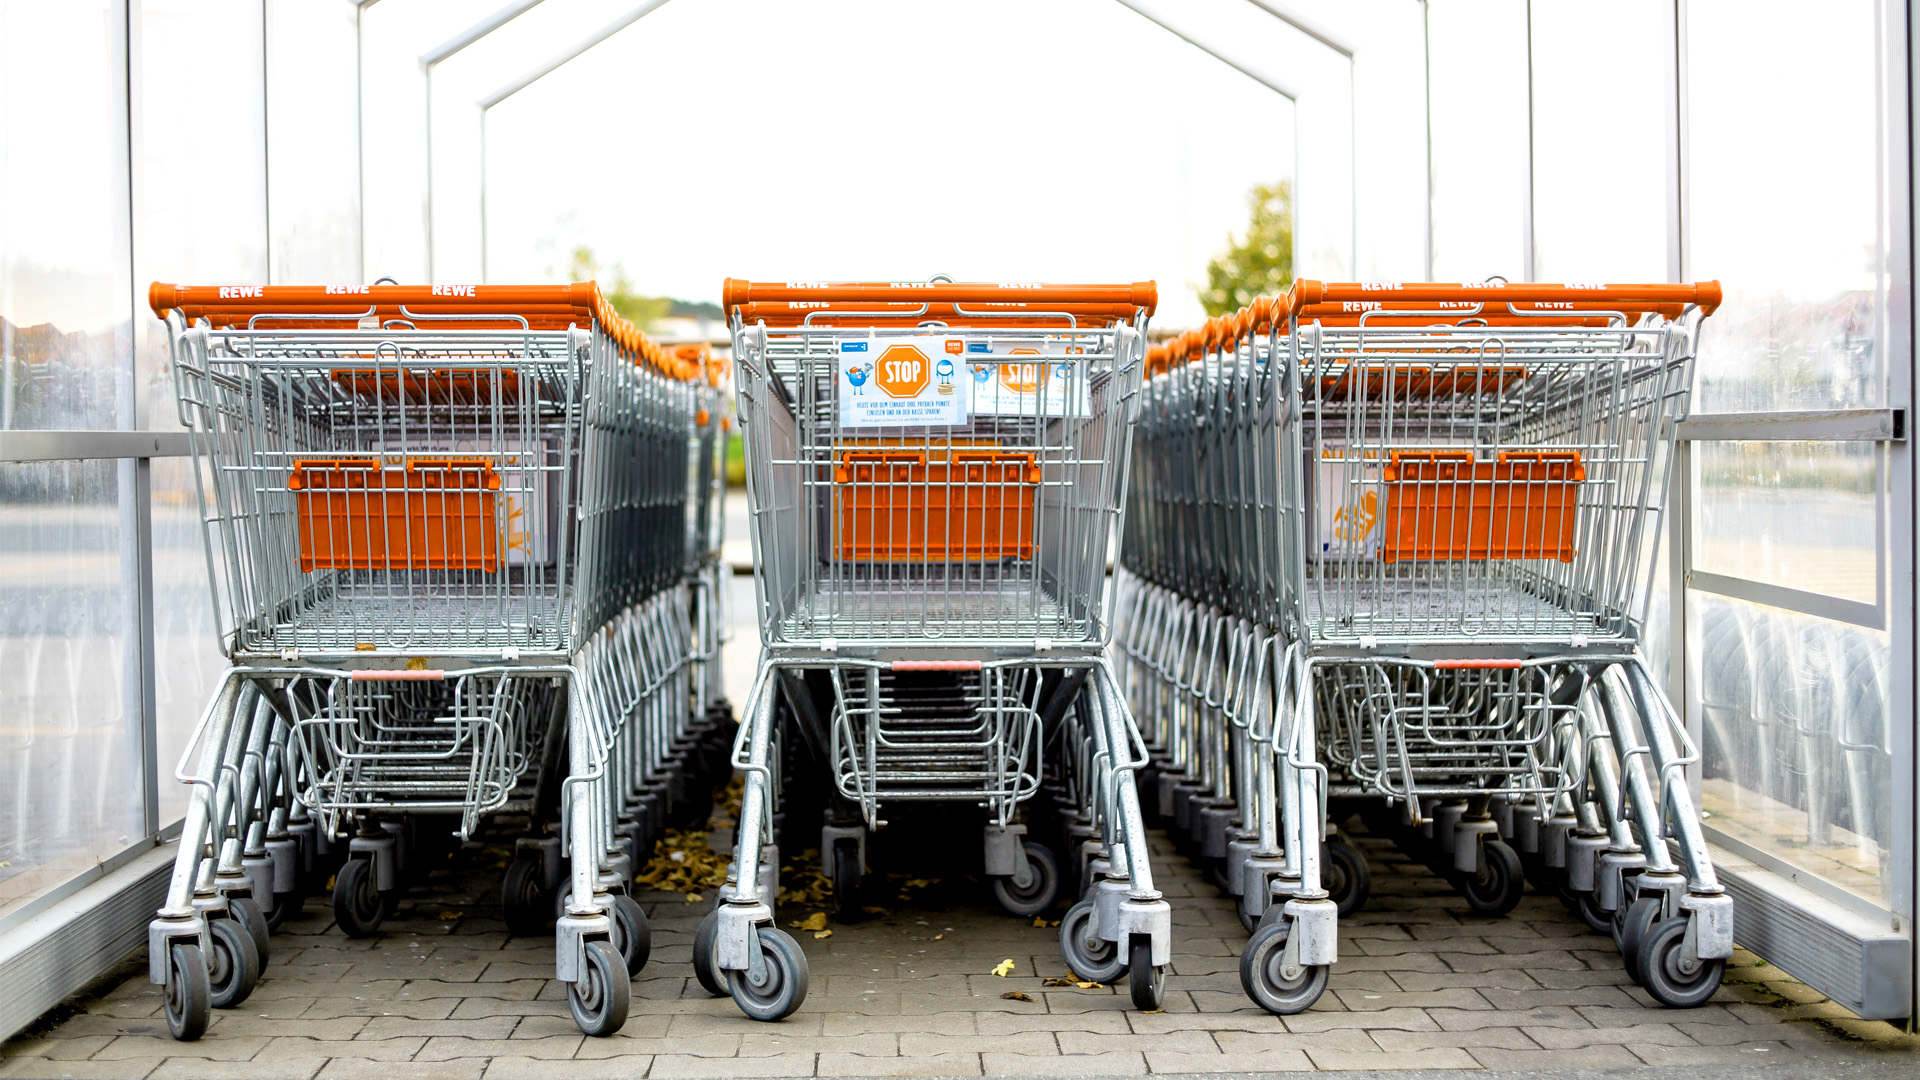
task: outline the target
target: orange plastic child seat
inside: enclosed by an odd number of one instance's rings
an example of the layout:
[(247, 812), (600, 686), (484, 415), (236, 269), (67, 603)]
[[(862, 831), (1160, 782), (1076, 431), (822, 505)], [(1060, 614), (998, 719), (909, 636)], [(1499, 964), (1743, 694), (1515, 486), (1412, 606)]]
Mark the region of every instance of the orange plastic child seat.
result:
[(1382, 475), (1387, 494), (1380, 558), (1389, 563), (1404, 560), (1573, 559), (1578, 486), (1586, 479), (1579, 450), (1504, 451), (1492, 462), (1474, 460), (1470, 450), (1393, 451)]
[(1035, 497), (1042, 474), (1032, 454), (955, 448), (944, 451), (948, 460), (930, 460), (926, 450), (892, 449), (845, 453), (834, 471), (838, 491), (838, 558), (848, 561), (913, 562), (991, 561), (1032, 558)]
[(288, 480), (288, 488), (297, 493), (302, 572), (324, 569), (417, 570), (468, 569), (496, 572), (500, 565), (496, 502), (500, 479), (487, 458), (409, 458), (398, 469), (364, 457), (296, 461)]
[(423, 372), (373, 369), (334, 369), (332, 381), (360, 397), (419, 405), (472, 404), (492, 404), (496, 385), (501, 403), (512, 404), (519, 400), (518, 371), (489, 369), (436, 369)]

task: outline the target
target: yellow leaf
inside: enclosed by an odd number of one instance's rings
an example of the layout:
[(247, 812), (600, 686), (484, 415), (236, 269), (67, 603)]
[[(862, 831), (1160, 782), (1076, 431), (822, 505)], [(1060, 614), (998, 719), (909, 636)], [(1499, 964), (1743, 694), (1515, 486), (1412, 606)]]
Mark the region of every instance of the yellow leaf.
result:
[(461, 913), (456, 911), (442, 911), (438, 917), (440, 921), (454, 921), (461, 918)]
[(944, 933), (939, 933), (934, 936), (933, 940), (942, 940), (944, 937)]
[(1043, 987), (1064, 987), (1074, 985), (1074, 981), (1067, 978), (1051, 977), (1043, 978)]
[(1013, 960), (1010, 958), (1002, 961), (992, 969), (992, 974), (998, 977), (1006, 977), (1015, 970), (1016, 966)]
[(690, 892), (686, 894), (686, 902), (690, 903), (701, 902), (703, 898), (702, 894), (695, 892)]
[(830, 937), (834, 932), (830, 929), (821, 929), (813, 933), (813, 938), (817, 940)]
[(1094, 981), (1078, 981), (1073, 984), (1081, 989), (1095, 989), (1102, 988), (1104, 984)]
[(800, 929), (810, 931), (821, 931), (826, 929), (827, 918), (824, 912), (815, 912), (794, 925)]
[(1035, 999), (1025, 993), (1017, 991), (1004, 992), (999, 996), (1003, 999), (1029, 1002), (1033, 1002)]
[(1047, 920), (1041, 916), (1037, 916), (1033, 918), (1032, 926), (1038, 928), (1043, 928), (1049, 925)]

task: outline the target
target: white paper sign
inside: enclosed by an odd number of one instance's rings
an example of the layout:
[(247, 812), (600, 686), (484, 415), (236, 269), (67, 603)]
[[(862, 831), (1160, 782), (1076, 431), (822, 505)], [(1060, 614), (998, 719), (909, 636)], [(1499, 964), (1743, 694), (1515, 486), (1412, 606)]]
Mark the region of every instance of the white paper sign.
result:
[(952, 426), (966, 423), (969, 411), (970, 388), (963, 376), (963, 340), (957, 337), (920, 335), (840, 341), (838, 367), (839, 419), (842, 427)]

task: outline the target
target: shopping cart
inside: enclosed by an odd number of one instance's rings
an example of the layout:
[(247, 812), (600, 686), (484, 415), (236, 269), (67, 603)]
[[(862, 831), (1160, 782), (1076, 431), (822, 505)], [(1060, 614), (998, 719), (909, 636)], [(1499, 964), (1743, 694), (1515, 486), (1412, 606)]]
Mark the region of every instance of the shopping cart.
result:
[(699, 726), (686, 710), (691, 635), (682, 592), (691, 559), (688, 450), (695, 425), (697, 368), (652, 344), (607, 307), (593, 284), (533, 287), (177, 287), (155, 283), (149, 302), (169, 327), (178, 402), (194, 454), (216, 610), (232, 668), (184, 752), (178, 778), (193, 785), (173, 882), (149, 933), (151, 977), (166, 986), (170, 1028), (181, 1039), (204, 1031), (208, 1006), (236, 1005), (251, 989), (268, 947), (267, 928), (331, 869), (335, 920), (350, 935), (372, 934), (394, 909), (417, 848), (471, 835), (486, 815), (511, 809), (553, 829), (524, 840), (502, 888), (508, 923), (523, 931), (557, 918), (557, 971), (582, 1030), (605, 1035), (625, 1021), (629, 981), (648, 956), (646, 913), (625, 893), (633, 871), (636, 795), (667, 787), (665, 745)]
[(747, 447), (762, 663), (734, 756), (747, 775), (733, 879), (694, 942), (696, 970), (711, 991), (729, 990), (748, 1015), (778, 1020), (805, 997), (804, 955), (770, 920), (776, 890), (773, 819), (813, 812), (796, 759), (828, 774), (820, 848), (841, 914), (856, 908), (869, 831), (883, 827), (885, 810), (929, 803), (980, 806), (987, 812), (982, 866), (1002, 907), (1030, 915), (1054, 904), (1061, 878), (1053, 851), (1028, 836), (1021, 809), (1043, 786), (1043, 749), (1073, 713), (1075, 729), (1108, 749), (1076, 788), (1082, 822), (1107, 842), (1083, 927), (1091, 947), (1131, 970), (1135, 1000), (1157, 1008), (1168, 951), (1169, 908), (1153, 888), (1132, 780), (1140, 740), (1112, 684), (1103, 611), (1108, 537), (1118, 520), (1153, 285), (958, 284), (940, 278), (930, 283), (726, 283), (725, 293)]
[[(1299, 1011), (1318, 997), (1335, 954), (1333, 884), (1351, 894), (1364, 880), (1364, 862), (1322, 846), (1327, 799), (1370, 797), (1397, 805), (1475, 910), (1494, 914), (1513, 906), (1528, 860), (1612, 918), (1630, 972), (1667, 1004), (1696, 1004), (1712, 994), (1731, 946), (1731, 902), (1714, 879), (1681, 770), (1693, 757), (1685, 731), (1636, 650), (1675, 425), (1685, 411), (1697, 323), (1718, 304), (1717, 285), (1344, 285), (1299, 281), (1292, 290), (1155, 350), (1140, 430), (1140, 464), (1124, 560), (1140, 605), (1195, 612), (1128, 642), (1130, 692), (1163, 705), (1146, 726), (1162, 756), (1161, 809), (1180, 799), (1226, 816), (1200, 831), (1229, 852), (1223, 872), (1257, 926), (1241, 967), (1248, 994), (1275, 1013)], [(1268, 733), (1270, 767), (1258, 755), (1193, 753), (1241, 702), (1255, 706), (1247, 730)], [(1232, 675), (1234, 654), (1266, 656), (1251, 694)], [(1234, 620), (1268, 628), (1264, 655)], [(1271, 768), (1279, 790), (1266, 800), (1263, 770)]]

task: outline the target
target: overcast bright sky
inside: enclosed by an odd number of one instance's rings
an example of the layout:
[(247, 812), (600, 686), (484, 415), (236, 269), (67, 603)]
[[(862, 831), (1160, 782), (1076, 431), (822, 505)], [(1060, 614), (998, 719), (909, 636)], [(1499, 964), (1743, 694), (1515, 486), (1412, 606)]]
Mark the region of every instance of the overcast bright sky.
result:
[[(716, 300), (721, 278), (921, 278), (1087, 280), (1159, 278), (1165, 316), (1183, 324), (1201, 318), (1194, 293), (1207, 261), (1245, 221), (1248, 188), (1292, 175), (1294, 109), (1286, 99), (1196, 50), (1113, 0), (675, 0), (492, 111), (488, 129), (488, 278), (500, 282), (563, 272), (570, 247), (591, 244), (603, 264), (620, 263), (640, 291)], [(472, 102), (633, 7), (637, 0), (549, 0), (442, 66), (434, 77), (440, 263), (478, 265), (477, 213), (477, 126)], [(495, 6), (384, 0), (366, 16), (392, 57), (418, 56)], [(382, 56), (369, 56), (370, 99), (387, 77), (396, 100), (405, 100), (406, 69)], [(387, 272), (372, 255), (368, 275)]]

